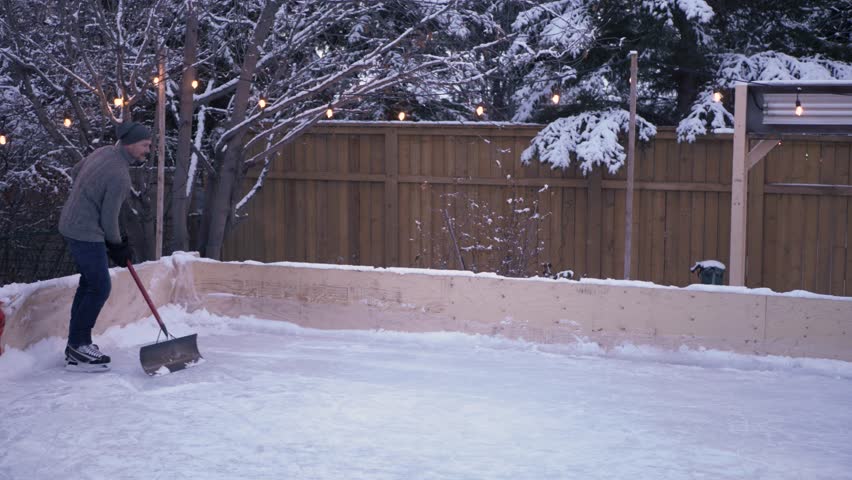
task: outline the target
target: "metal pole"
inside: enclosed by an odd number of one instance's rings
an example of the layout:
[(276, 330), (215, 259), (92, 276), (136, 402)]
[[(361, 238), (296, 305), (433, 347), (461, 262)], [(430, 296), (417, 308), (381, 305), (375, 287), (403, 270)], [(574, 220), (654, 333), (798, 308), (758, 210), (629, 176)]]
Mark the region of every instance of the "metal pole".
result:
[(629, 107), (630, 111), (629, 118), (628, 141), (626, 206), (625, 213), (625, 236), (624, 279), (631, 279), (632, 241), (633, 209), (634, 197), (635, 163), (636, 112), (637, 95), (638, 54), (635, 50), (629, 53), (630, 59), (630, 92)]
[(165, 50), (163, 47), (158, 54), (158, 91), (156, 113), (157, 119), (158, 143), (157, 188), (156, 227), (155, 238), (155, 259), (160, 259), (162, 255), (163, 239), (164, 205), (164, 174), (165, 152)]

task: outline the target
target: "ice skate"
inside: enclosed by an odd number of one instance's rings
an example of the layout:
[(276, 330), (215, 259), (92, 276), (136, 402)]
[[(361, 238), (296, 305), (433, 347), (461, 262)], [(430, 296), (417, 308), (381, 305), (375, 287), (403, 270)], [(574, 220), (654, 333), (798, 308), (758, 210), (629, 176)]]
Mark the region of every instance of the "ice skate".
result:
[(97, 345), (92, 344), (73, 347), (69, 345), (65, 348), (66, 362), (66, 369), (74, 371), (92, 373), (109, 371), (111, 359), (100, 351)]

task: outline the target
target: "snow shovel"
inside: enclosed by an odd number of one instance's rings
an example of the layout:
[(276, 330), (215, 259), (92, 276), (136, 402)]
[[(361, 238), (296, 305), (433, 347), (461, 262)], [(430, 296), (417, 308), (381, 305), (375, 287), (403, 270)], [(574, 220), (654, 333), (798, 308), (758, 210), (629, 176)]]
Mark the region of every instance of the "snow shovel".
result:
[(158, 335), (158, 342), (150, 345), (144, 346), (140, 349), (140, 359), (143, 370), (149, 375), (163, 375), (193, 366), (203, 358), (198, 350), (197, 343), (197, 334), (177, 338), (170, 334), (162, 320), (130, 261), (128, 259), (127, 267), (158, 323), (160, 328), (166, 339), (160, 343)]

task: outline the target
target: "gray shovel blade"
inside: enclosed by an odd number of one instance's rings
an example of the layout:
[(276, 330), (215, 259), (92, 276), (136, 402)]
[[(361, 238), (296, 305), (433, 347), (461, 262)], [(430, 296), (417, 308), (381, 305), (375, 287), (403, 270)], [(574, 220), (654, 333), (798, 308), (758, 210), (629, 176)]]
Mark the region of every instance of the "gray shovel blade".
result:
[(163, 375), (193, 366), (203, 358), (197, 348), (197, 333), (187, 336), (165, 341), (150, 345), (144, 346), (140, 349), (140, 360), (144, 371), (149, 375)]

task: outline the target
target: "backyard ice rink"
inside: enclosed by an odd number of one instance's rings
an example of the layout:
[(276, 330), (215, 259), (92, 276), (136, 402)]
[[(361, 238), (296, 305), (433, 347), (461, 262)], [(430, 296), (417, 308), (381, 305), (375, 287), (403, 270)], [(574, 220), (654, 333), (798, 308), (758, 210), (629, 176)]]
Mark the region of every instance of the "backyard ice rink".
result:
[(205, 362), (194, 368), (161, 377), (146, 377), (138, 363), (138, 346), (157, 338), (153, 317), (106, 333), (95, 340), (113, 359), (113, 371), (101, 374), (67, 373), (62, 366), (63, 340), (51, 337), (24, 351), (8, 350), (0, 360), (0, 479), (110, 478), (119, 479), (531, 479), (852, 479), (852, 364), (839, 361), (750, 356), (714, 351), (668, 351), (628, 346), (604, 352), (596, 344), (546, 345), (456, 333), (415, 334), (380, 331), (329, 331), (304, 329), (288, 323), (247, 318), (232, 319), (168, 306), (161, 313), (176, 336), (197, 332)]

